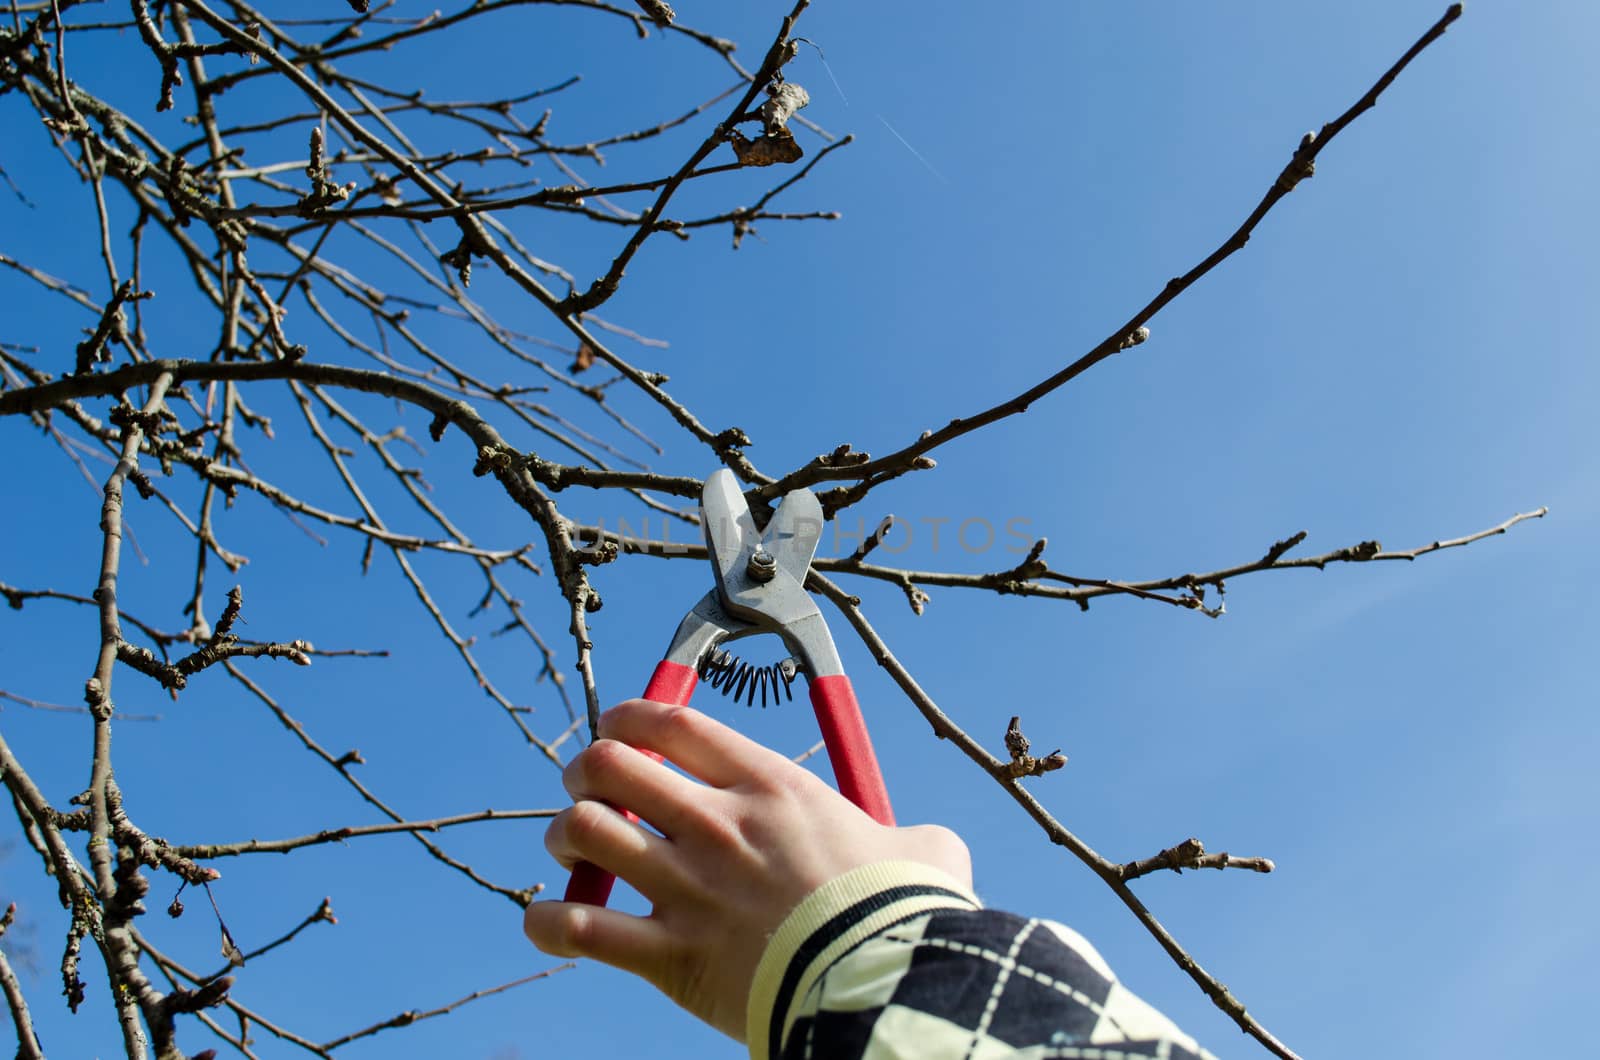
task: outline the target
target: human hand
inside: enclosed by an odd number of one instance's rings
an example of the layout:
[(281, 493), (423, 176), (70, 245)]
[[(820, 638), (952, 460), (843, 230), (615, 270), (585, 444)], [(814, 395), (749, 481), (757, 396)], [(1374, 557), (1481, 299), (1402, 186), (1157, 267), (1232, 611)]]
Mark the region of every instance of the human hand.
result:
[[(694, 1014), (737, 1039), (744, 1040), (747, 997), (763, 949), (786, 916), (813, 890), (854, 868), (891, 859), (931, 864), (970, 888), (970, 856), (957, 835), (939, 826), (893, 828), (880, 825), (816, 776), (788, 759), (693, 709), (633, 699), (601, 715), (598, 740), (568, 764), (562, 779), (575, 804), (552, 819), (544, 845), (565, 869), (587, 860), (627, 881), (653, 904), (650, 916), (640, 917), (601, 907), (554, 901), (535, 902), (525, 910), (524, 931), (538, 948), (557, 957), (592, 957), (642, 977)], [(653, 750), (704, 783), (696, 783), (636, 750)], [(629, 809), (662, 834), (631, 824), (613, 806)]]

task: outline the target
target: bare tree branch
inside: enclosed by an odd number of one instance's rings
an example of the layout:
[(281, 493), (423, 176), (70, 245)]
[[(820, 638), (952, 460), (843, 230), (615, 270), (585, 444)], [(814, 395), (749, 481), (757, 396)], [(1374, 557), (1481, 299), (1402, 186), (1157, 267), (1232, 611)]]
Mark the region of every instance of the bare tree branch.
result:
[(560, 811), (555, 809), (505, 810), (487, 809), (483, 811), (421, 821), (406, 821), (364, 826), (347, 826), (283, 840), (251, 840), (226, 844), (186, 845), (173, 848), (178, 855), (198, 860), (205, 860), (251, 853), (285, 853), (308, 846), (345, 841), (351, 838), (400, 832), (431, 832), (462, 824), (494, 820), (548, 818), (554, 817)]
[[(18, 979), (5, 955), (4, 950), (0, 948), (0, 993), (4, 993), (18, 1041), (17, 1060), (43, 1060), (45, 1051), (33, 1026), (31, 1016)], [(12, 901), (0, 917), (0, 941), (14, 922), (17, 905)]]
[(1149, 339), (1148, 323), (1163, 309), (1231, 255), (1242, 249), (1267, 213), (1315, 169), (1315, 161), (1327, 145), (1358, 116), (1375, 105), (1379, 96), (1424, 49), (1441, 37), (1462, 12), (1462, 4), (1453, 4), (1350, 108), (1315, 132), (1307, 133), (1254, 209), (1224, 242), (1182, 276), (1173, 278), (1148, 303), (1088, 352), (1059, 371), (1008, 400), (924, 434), (914, 442), (883, 457), (851, 465), (848, 469), (816, 462), (764, 486), (763, 495), (772, 499), (791, 489), (840, 478), (863, 480), (879, 475), (916, 468), (931, 450), (1026, 409), (1103, 361)]

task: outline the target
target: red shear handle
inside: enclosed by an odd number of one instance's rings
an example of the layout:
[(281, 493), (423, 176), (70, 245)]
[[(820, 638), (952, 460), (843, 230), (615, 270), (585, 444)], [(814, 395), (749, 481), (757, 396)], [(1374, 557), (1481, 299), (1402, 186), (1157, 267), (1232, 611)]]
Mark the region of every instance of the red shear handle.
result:
[[(697, 675), (693, 668), (664, 660), (658, 664), (642, 698), (657, 702), (681, 706), (689, 703), (697, 682)], [(598, 906), (606, 906), (615, 882), (614, 874), (591, 863), (581, 861), (575, 866), (562, 900)], [(637, 815), (623, 809), (622, 814), (631, 822), (637, 822)], [(658, 763), (663, 757), (651, 751), (641, 750)]]
[(847, 675), (822, 676), (810, 682), (810, 696), (840, 792), (880, 824), (893, 827), (895, 823), (889, 799), (853, 689)]

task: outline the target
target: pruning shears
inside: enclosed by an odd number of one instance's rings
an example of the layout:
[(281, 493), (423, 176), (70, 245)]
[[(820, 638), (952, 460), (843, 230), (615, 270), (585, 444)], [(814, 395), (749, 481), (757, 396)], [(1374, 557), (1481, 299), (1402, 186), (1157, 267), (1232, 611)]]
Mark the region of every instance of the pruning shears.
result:
[[(839, 791), (880, 824), (894, 825), (890, 803), (860, 709), (825, 620), (804, 586), (824, 524), (821, 503), (808, 488), (786, 492), (764, 531), (759, 530), (733, 472), (722, 468), (710, 476), (703, 485), (700, 515), (716, 583), (684, 617), (646, 687), (643, 698), (665, 704), (687, 705), (700, 680), (737, 698), (792, 696), (790, 685), (803, 672)], [(780, 636), (791, 656), (772, 666), (750, 667), (720, 648), (725, 642), (765, 633)], [(605, 906), (615, 881), (613, 874), (588, 862), (577, 864), (563, 900)]]

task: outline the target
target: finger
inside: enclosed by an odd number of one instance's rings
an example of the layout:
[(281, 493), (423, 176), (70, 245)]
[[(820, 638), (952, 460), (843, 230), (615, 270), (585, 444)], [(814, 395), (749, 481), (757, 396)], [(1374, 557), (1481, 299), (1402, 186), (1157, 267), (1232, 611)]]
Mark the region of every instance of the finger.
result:
[(563, 784), (574, 801), (598, 800), (635, 814), (669, 836), (679, 834), (690, 816), (703, 816), (709, 792), (706, 787), (681, 775), (632, 746), (610, 739), (600, 739), (579, 754), (563, 771)]
[(601, 715), (599, 726), (601, 736), (658, 752), (690, 774), (715, 787), (731, 787), (798, 768), (788, 759), (694, 709), (631, 699)]
[(681, 890), (682, 875), (678, 868), (678, 853), (671, 842), (653, 834), (629, 821), (613, 808), (597, 802), (584, 801), (564, 810), (553, 819), (545, 834), (545, 848), (562, 867), (571, 870), (579, 861), (587, 861), (625, 880), (653, 903)]
[(545, 901), (529, 904), (524, 913), (524, 932), (534, 945), (547, 954), (564, 958), (589, 957), (648, 979), (663, 966), (672, 944), (668, 930), (659, 922), (604, 908), (577, 903)]

